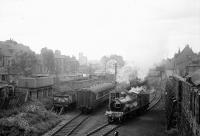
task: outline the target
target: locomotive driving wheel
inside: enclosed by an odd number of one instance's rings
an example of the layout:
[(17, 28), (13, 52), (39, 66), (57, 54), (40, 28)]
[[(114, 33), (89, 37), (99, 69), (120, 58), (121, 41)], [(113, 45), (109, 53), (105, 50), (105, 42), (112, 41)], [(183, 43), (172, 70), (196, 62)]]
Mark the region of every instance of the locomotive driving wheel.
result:
[(124, 121), (124, 117), (123, 116), (118, 118), (119, 123), (122, 123)]
[(111, 117), (108, 117), (108, 123), (113, 123), (114, 121), (115, 120)]

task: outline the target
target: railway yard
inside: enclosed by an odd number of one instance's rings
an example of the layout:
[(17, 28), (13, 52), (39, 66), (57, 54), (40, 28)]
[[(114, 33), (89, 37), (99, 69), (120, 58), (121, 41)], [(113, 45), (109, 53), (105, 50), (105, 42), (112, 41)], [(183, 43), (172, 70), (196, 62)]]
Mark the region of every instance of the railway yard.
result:
[[(168, 129), (169, 125), (173, 123), (174, 117), (176, 111), (175, 106), (173, 106), (175, 98), (175, 91), (183, 91), (176, 88), (177, 90), (171, 89), (178, 86), (176, 84), (184, 85), (177, 81), (183, 82), (183, 80), (176, 77), (162, 80), (159, 78), (149, 80), (153, 83), (142, 81), (135, 81), (137, 80), (130, 81), (130, 84), (121, 84), (113, 82), (113, 78), (100, 77), (93, 79), (74, 80), (71, 82), (62, 82), (59, 86), (59, 88), (52, 87), (44, 88), (40, 90), (44, 97), (44, 91), (51, 91), (53, 88), (57, 90), (49, 97), (52, 101), (51, 106), (48, 110), (43, 108), (37, 110), (37, 105), (34, 109), (30, 109), (22, 114), (20, 113), (16, 115), (25, 118), (31, 117), (30, 122), (37, 122), (32, 126), (36, 126), (39, 120), (43, 119), (43, 123), (39, 128), (35, 128), (41, 131), (36, 132), (28, 130), (24, 132), (18, 132), (18, 135), (26, 135), (59, 136), (111, 136), (115, 135), (126, 136), (147, 136), (173, 136), (178, 134), (177, 128), (174, 132)], [(35, 102), (31, 99), (35, 98), (33, 94), (29, 94), (29, 100)], [(10, 134), (10, 130), (3, 130), (4, 135)], [(36, 98), (40, 99), (40, 93), (36, 93)], [(168, 91), (166, 96), (166, 87), (171, 86), (167, 91)], [(10, 85), (9, 87), (11, 91), (13, 91)], [(170, 84), (170, 81), (175, 84)], [(2, 88), (8, 86), (4, 85)], [(34, 112), (39, 115), (36, 116)], [(32, 78), (31, 81), (35, 81)], [(189, 85), (187, 82), (185, 85)], [(168, 116), (172, 114), (173, 116)]]
[[(72, 112), (66, 113), (66, 115), (62, 115), (65, 117), (65, 120), (63, 121), (56, 127), (45, 134), (42, 136), (63, 136), (61, 135), (70, 136), (78, 136), (82, 135), (89, 136), (103, 136), (110, 135), (110, 136), (114, 135), (114, 131), (118, 131), (120, 136), (122, 135), (126, 136), (134, 134), (133, 130), (138, 132), (140, 131), (144, 133), (137, 133), (138, 136), (146, 134), (149, 134), (150, 127), (156, 122), (153, 121), (157, 121), (162, 124), (157, 125), (156, 124), (157, 128), (153, 130), (151, 130), (152, 135), (159, 134), (163, 134), (164, 136), (164, 127), (165, 125), (163, 119), (163, 103), (161, 97), (162, 91), (157, 89), (156, 93), (152, 93), (150, 96), (150, 104), (146, 112), (147, 113), (142, 112), (139, 116), (129, 117), (125, 122), (118, 124), (109, 124), (105, 115), (105, 112), (107, 108), (107, 106), (105, 105), (98, 107), (98, 109), (93, 112), (89, 114), (83, 114), (79, 111), (76, 110)], [(150, 119), (148, 123), (147, 125), (143, 120), (146, 119)], [(149, 130), (147, 131), (143, 131), (139, 130), (142, 128), (145, 130), (145, 128)], [(162, 132), (158, 133), (156, 129), (158, 129)], [(159, 118), (156, 119), (157, 112)], [(133, 128), (129, 128), (132, 126), (137, 126)], [(136, 124), (141, 124), (139, 126)], [(131, 130), (126, 130), (129, 129)]]
[(145, 0), (103, 0), (98, 1), (92, 0), (41, 0), (0, 0), (0, 107), (0, 136), (200, 136), (200, 12), (200, 0), (157, 0), (153, 1)]

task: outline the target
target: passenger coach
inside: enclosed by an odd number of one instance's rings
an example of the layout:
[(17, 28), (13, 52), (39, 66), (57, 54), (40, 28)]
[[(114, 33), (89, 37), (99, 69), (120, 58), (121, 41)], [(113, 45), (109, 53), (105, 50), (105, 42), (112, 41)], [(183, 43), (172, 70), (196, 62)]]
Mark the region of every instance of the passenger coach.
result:
[(95, 109), (98, 105), (102, 104), (109, 99), (109, 92), (114, 89), (115, 85), (114, 83), (102, 83), (104, 84), (99, 84), (92, 86), (88, 88), (81, 89), (81, 90), (77, 92), (77, 105), (78, 109), (80, 109), (83, 113), (87, 113), (90, 112)]

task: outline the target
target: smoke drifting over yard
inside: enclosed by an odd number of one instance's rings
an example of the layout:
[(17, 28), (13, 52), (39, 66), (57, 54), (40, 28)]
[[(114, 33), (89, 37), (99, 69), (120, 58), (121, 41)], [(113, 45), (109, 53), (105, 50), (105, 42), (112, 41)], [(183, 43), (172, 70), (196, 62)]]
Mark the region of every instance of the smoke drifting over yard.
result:
[(127, 64), (121, 68), (118, 69), (117, 76), (117, 82), (122, 83), (122, 82), (129, 83), (130, 78), (131, 79), (136, 79), (134, 78), (138, 77), (138, 69), (133, 65), (131, 64)]

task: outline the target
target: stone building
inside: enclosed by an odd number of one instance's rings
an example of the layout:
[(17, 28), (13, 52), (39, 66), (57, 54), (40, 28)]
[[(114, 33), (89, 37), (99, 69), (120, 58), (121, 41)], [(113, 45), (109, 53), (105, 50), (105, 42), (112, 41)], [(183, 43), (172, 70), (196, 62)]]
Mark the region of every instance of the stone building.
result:
[(56, 70), (58, 74), (74, 74), (78, 73), (79, 67), (79, 63), (75, 57), (74, 56), (72, 57), (64, 55), (63, 56), (59, 50), (56, 50), (55, 53), (55, 64)]
[(82, 54), (84, 53), (79, 53), (79, 64), (82, 65), (87, 65), (88, 63), (87, 57)]

